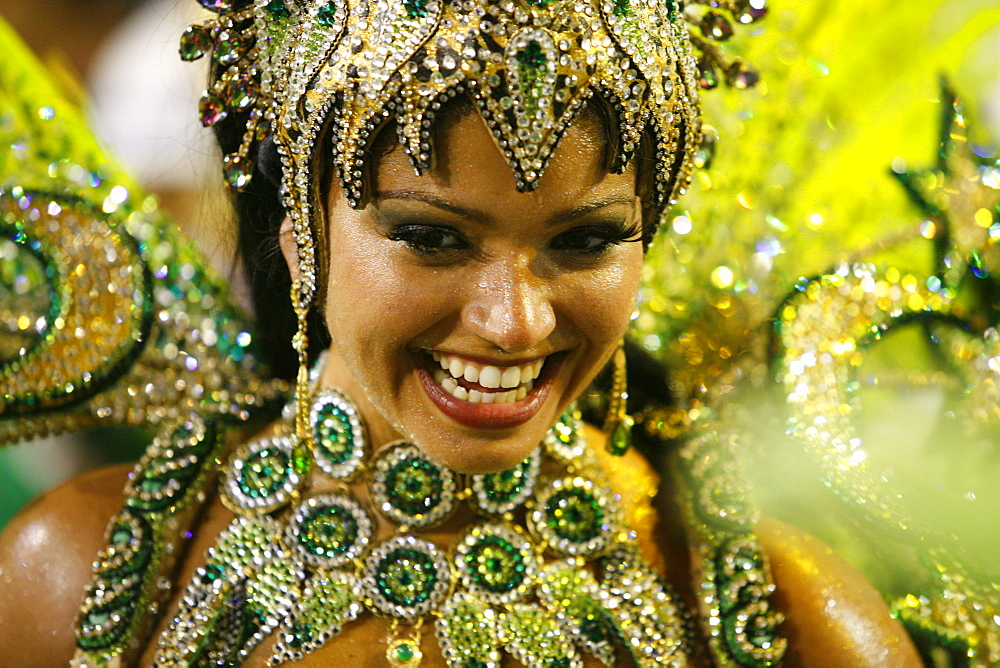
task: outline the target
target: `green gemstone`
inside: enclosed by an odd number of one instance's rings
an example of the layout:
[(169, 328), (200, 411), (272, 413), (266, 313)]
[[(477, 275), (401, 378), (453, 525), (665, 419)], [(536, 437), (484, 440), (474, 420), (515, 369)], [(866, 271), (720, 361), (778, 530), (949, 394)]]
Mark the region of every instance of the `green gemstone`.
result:
[(679, 0), (666, 0), (666, 5), (668, 12), (668, 16), (669, 20), (673, 21), (677, 21), (679, 17), (680, 11), (680, 4)]
[(406, 663), (412, 660), (415, 655), (413, 646), (408, 643), (402, 643), (396, 647), (396, 658), (401, 662)]
[(507, 501), (515, 497), (523, 488), (525, 481), (528, 462), (524, 462), (519, 466), (509, 470), (483, 476), (484, 487), (488, 498), (493, 502)]
[(331, 28), (336, 25), (336, 2), (328, 2), (317, 11), (317, 21), (324, 27)]
[(271, 0), (264, 8), (274, 19), (286, 19), (290, 18), (291, 14), (284, 1), (282, 0)]
[(404, 0), (403, 3), (409, 17), (414, 18), (421, 18), (427, 16), (428, 12), (427, 6), (429, 0)]
[(204, 567), (204, 572), (201, 578), (202, 583), (209, 584), (216, 581), (225, 575), (225, 570), (220, 564), (209, 564)]
[(631, 445), (631, 431), (635, 421), (630, 416), (626, 415), (623, 420), (614, 427), (607, 443), (607, 447), (609, 451), (613, 456), (620, 457), (627, 453)]
[(546, 63), (546, 57), (541, 45), (537, 40), (531, 40), (525, 47), (517, 52), (516, 57), (521, 64), (528, 68), (538, 68), (542, 66)]
[(96, 626), (104, 625), (110, 618), (110, 613), (103, 611), (97, 611), (87, 614), (87, 623)]
[(302, 623), (292, 624), (291, 632), (292, 638), (289, 645), (296, 649), (300, 649), (307, 643), (313, 640), (315, 636), (315, 631), (311, 625)]
[(185, 61), (194, 61), (206, 55), (212, 46), (212, 41), (210, 31), (202, 26), (195, 25), (188, 28), (182, 35), (180, 45), (180, 51), (181, 59)]
[(293, 449), (292, 464), (296, 472), (303, 476), (307, 475), (311, 470), (313, 465), (313, 456), (311, 451), (307, 448), (298, 445)]
[(161, 480), (147, 478), (143, 477), (139, 487), (145, 492), (154, 493), (159, 491), (164, 487), (165, 483)]
[(621, 16), (626, 15), (629, 11), (629, 0), (614, 0), (614, 14), (617, 16)]
[(525, 566), (523, 557), (516, 547), (502, 537), (496, 536), (485, 536), (473, 545), (465, 556), (465, 560), (477, 585), (488, 591), (495, 593), (506, 593), (518, 587), (524, 580)]
[(389, 502), (400, 511), (411, 516), (426, 514), (439, 504), (443, 490), (443, 483), (440, 473), (435, 465), (426, 461), (413, 459), (404, 461), (390, 469), (386, 477), (386, 488)]

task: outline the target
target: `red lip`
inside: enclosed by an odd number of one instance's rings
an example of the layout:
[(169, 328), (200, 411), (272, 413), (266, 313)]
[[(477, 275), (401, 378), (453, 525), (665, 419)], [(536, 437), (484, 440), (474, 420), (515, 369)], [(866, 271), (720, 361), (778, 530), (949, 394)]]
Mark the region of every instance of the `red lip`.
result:
[(457, 399), (437, 384), (424, 365), (417, 365), (417, 373), (429, 398), (446, 415), (462, 425), (478, 429), (496, 430), (512, 428), (527, 422), (537, 414), (542, 407), (552, 386), (556, 374), (565, 356), (564, 354), (556, 354), (549, 357), (533, 388), (524, 399), (513, 403), (500, 404), (474, 403)]

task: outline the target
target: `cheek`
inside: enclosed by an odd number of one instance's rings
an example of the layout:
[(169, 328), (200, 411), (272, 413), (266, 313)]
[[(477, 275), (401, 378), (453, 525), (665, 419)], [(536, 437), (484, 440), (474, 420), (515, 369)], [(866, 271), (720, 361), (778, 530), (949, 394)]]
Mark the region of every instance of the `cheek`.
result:
[(624, 259), (598, 271), (584, 273), (577, 277), (573, 290), (566, 302), (578, 329), (594, 344), (616, 344), (627, 328), (631, 315), (634, 310), (642, 272), (642, 251), (638, 244), (627, 244), (627, 248), (622, 248)]
[(446, 293), (431, 284), (426, 275), (421, 276), (393, 261), (393, 250), (385, 239), (374, 235), (352, 234), (346, 230), (339, 230), (330, 235), (338, 241), (331, 245), (328, 291), (326, 305), (326, 319), (334, 349), (346, 357), (353, 354), (384, 355), (393, 347), (404, 347), (446, 311)]

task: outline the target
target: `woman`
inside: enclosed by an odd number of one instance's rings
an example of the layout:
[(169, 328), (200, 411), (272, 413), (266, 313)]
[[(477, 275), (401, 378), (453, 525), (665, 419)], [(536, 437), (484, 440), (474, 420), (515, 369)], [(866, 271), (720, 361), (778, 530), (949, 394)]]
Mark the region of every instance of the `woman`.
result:
[[(317, 665), (515, 665), (591, 665), (629, 657), (641, 665), (734, 663), (812, 665), (918, 665), (916, 653), (873, 589), (814, 539), (771, 521), (757, 523), (758, 543), (739, 516), (717, 526), (698, 518), (699, 478), (688, 496), (628, 448), (622, 340), (640, 283), (643, 255), (663, 208), (684, 188), (699, 135), (693, 58), (675, 7), (624, 2), (613, 5), (467, 2), (445, 6), (408, 0), (394, 4), (210, 3), (219, 20), (188, 35), (190, 57), (215, 40), (213, 86), (203, 106), (204, 121), (219, 124), (230, 184), (249, 187), (243, 198), (274, 199), (278, 181), (287, 218), (260, 217), (281, 226), (280, 248), (290, 274), (299, 364), (297, 399), (283, 418), (242, 443), (226, 444), (218, 416), (188, 415), (165, 429), (127, 482), (124, 469), (97, 473), (48, 494), (12, 523), (3, 540), (0, 648), (20, 663), (52, 666), (74, 655), (77, 665), (308, 662)], [(572, 406), (610, 359), (614, 360), (604, 433), (580, 422)], [(329, 331), (330, 352), (308, 372), (310, 305)], [(678, 455), (680, 468), (713, 467), (695, 444)], [(218, 486), (194, 464), (217, 468)], [(238, 126), (238, 148), (226, 140)], [(88, 594), (77, 617), (79, 590)]]

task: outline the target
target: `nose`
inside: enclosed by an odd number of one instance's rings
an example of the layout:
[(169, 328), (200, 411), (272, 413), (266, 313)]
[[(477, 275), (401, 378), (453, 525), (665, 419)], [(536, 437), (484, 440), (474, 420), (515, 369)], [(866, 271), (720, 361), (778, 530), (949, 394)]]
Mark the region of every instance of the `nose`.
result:
[(532, 270), (530, 260), (524, 256), (487, 263), (482, 269), (473, 285), (468, 299), (462, 310), (463, 325), (471, 332), (506, 352), (518, 352), (527, 351), (544, 340), (553, 332), (556, 322), (548, 282)]

